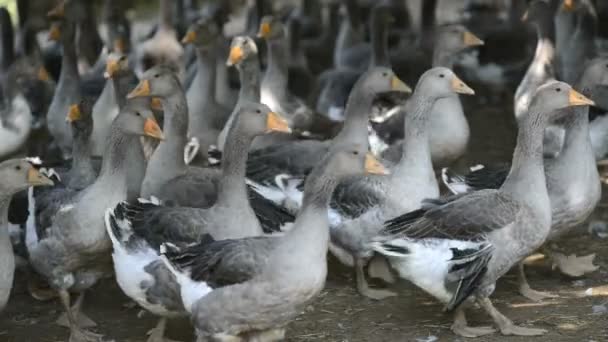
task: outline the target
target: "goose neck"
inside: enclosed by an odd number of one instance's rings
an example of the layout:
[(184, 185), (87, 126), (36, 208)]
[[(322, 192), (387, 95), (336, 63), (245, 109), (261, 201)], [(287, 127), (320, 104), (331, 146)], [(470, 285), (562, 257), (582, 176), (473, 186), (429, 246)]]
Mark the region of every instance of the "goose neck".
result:
[(356, 84), (348, 99), (345, 110), (345, 120), (342, 128), (338, 134), (334, 139), (334, 143), (342, 143), (342, 142), (367, 144), (367, 138), (369, 115), (374, 97), (373, 93), (366, 91), (364, 86)]
[(237, 128), (238, 122), (238, 116), (228, 133), (222, 159), (222, 175), (220, 181), (218, 195), (218, 203), (231, 204), (238, 202), (239, 204), (246, 202), (249, 206), (245, 181), (246, 171), (246, 165), (249, 147), (254, 138), (240, 133)]
[(288, 72), (286, 43), (284, 38), (277, 39), (268, 40), (268, 48), (269, 52), (268, 57), (268, 67), (266, 73), (266, 78), (268, 78), (274, 83), (273, 86), (281, 90), (287, 89), (287, 72)]
[(252, 55), (241, 62), (238, 66), (239, 75), (241, 86), (239, 93), (239, 100), (244, 100), (258, 102), (260, 101), (260, 69), (258, 55)]
[(371, 35), (372, 53), (370, 63), (370, 67), (381, 66), (390, 67), (390, 61), (388, 51), (388, 24), (384, 21), (382, 19), (378, 13), (372, 13), (371, 25), (372, 29)]
[(517, 144), (513, 156), (512, 166), (508, 175), (501, 189), (510, 193), (520, 198), (525, 199), (530, 192), (536, 193), (538, 197), (542, 193), (546, 194), (546, 189), (543, 159), (543, 132), (546, 125), (546, 119), (543, 114), (538, 113), (537, 109), (531, 108), (529, 114), (523, 117), (520, 123), (517, 138)]

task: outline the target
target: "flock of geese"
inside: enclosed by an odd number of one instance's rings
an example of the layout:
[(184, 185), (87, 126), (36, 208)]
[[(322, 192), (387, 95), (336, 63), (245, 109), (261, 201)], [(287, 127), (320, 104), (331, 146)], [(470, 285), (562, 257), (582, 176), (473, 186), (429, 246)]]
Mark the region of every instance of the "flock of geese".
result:
[[(512, 1), (506, 20), (491, 6), (469, 7), (469, 22), (496, 14), (491, 30), (481, 30), (485, 43), (462, 24), (435, 25), (436, 0), (423, 1), (420, 29), (414, 31), (405, 1), (384, 0), (372, 5), (355, 0), (302, 0), (302, 5), (274, 10), (271, 1), (258, 0), (248, 9), (242, 33), (228, 37), (224, 26), (240, 12), (231, 1), (160, 1), (159, 22), (143, 41), (134, 43), (124, 1), (103, 1), (104, 40), (99, 33), (93, 1), (63, 0), (50, 9), (47, 19), (31, 15), (43, 2), (18, 1), (19, 21), (16, 35), (7, 9), (0, 9), (0, 71), (2, 106), (0, 113), (0, 261), (0, 310), (8, 303), (16, 262), (30, 269), (28, 288), (34, 298), (46, 300), (58, 297), (65, 313), (57, 322), (70, 328), (70, 342), (102, 341), (102, 336), (89, 330), (95, 323), (80, 309), (84, 297), (101, 278), (114, 277), (125, 294), (160, 319), (147, 341), (164, 342), (167, 318), (190, 316), (198, 341), (283, 341), (287, 325), (323, 290), (327, 273), (327, 251), (355, 270), (356, 286), (361, 295), (378, 300), (397, 295), (392, 291), (368, 286), (367, 276), (384, 279), (388, 285), (401, 277), (440, 300), (454, 316), (452, 332), (466, 338), (496, 333), (496, 328), (469, 326), (464, 311), (475, 303), (492, 318), (498, 331), (504, 335), (541, 336), (547, 330), (516, 325), (495, 307), (490, 299), (497, 281), (514, 266), (519, 269), (520, 293), (536, 301), (553, 295), (530, 288), (521, 261), (541, 249), (563, 273), (577, 277), (596, 270), (593, 256), (565, 256), (549, 246), (588, 218), (602, 196), (596, 161), (608, 151), (608, 121), (601, 110), (604, 91), (608, 88), (608, 60), (597, 43), (598, 23), (596, 10), (591, 0)], [(519, 84), (513, 100), (518, 132), (511, 166), (492, 169), (476, 165), (466, 174), (449, 167), (465, 153), (471, 132), (459, 97), (476, 93), (451, 70), (459, 65), (466, 79)], [(537, 46), (532, 58), (497, 58), (491, 49), (512, 44), (516, 57), (529, 42)], [(441, 197), (436, 172), (441, 169), (441, 179), (452, 195)], [(48, 29), (49, 43), (40, 44), (37, 33)], [(7, 159), (25, 153), (43, 158)], [(535, 29), (536, 35), (526, 35), (527, 27)]]

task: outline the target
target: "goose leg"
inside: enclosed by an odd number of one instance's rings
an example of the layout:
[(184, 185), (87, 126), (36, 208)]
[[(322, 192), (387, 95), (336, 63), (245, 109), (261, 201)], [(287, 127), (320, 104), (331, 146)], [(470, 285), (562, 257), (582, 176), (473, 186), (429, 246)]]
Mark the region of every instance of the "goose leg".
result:
[(368, 267), (368, 275), (373, 278), (378, 278), (383, 280), (388, 283), (393, 284), (396, 280), (394, 276), (391, 272), (388, 262), (383, 256), (376, 254), (371, 260)]
[(574, 277), (580, 277), (588, 273), (594, 272), (599, 269), (599, 266), (593, 264), (595, 254), (591, 254), (586, 256), (579, 257), (574, 254), (567, 256), (561, 253), (551, 251), (547, 251), (552, 261), (552, 269), (558, 268), (563, 274)]
[(178, 342), (180, 341), (176, 341), (165, 338), (165, 335), (167, 319), (168, 318), (162, 317), (159, 321), (156, 327), (148, 331), (147, 335), (149, 335), (147, 342)]
[(88, 331), (79, 326), (77, 318), (78, 314), (70, 305), (70, 293), (66, 290), (59, 290), (59, 296), (63, 306), (66, 311), (69, 324), (70, 332), (69, 342), (101, 342), (102, 340), (101, 335)]
[(493, 328), (488, 326), (472, 327), (468, 326), (464, 309), (460, 307), (455, 310), (453, 323), (450, 329), (457, 335), (468, 338), (474, 338), (494, 333), (497, 331)]
[(50, 288), (40, 279), (36, 275), (30, 274), (27, 281), (27, 287), (28, 291), (33, 298), (39, 301), (48, 301), (57, 297), (58, 295), (56, 291)]
[(397, 295), (395, 292), (383, 289), (374, 289), (370, 288), (368, 283), (365, 277), (364, 271), (365, 261), (360, 258), (356, 258), (355, 262), (356, 276), (357, 288), (360, 294), (369, 298), (376, 300), (380, 300), (384, 299), (388, 297), (392, 297)]
[[(83, 313), (82, 313), (81, 309), (82, 303), (84, 299), (84, 292), (81, 292), (78, 297), (75, 303), (72, 307), (72, 312), (76, 313), (76, 321), (79, 327), (83, 328), (87, 328), (96, 327), (97, 325), (93, 320)], [(56, 324), (65, 327), (70, 327), (69, 319), (66, 312), (64, 313), (57, 319)]]
[(548, 332), (544, 329), (532, 328), (528, 328), (515, 325), (512, 321), (497, 310), (493, 305), (489, 298), (486, 297), (479, 300), (480, 305), (492, 318), (499, 328), (503, 335), (531, 336), (539, 336)]
[(525, 273), (524, 267), (524, 263), (522, 260), (518, 265), (518, 271), (519, 291), (521, 295), (533, 301), (541, 301), (547, 298), (554, 298), (558, 297), (557, 295), (547, 292), (538, 291), (531, 288), (527, 280)]

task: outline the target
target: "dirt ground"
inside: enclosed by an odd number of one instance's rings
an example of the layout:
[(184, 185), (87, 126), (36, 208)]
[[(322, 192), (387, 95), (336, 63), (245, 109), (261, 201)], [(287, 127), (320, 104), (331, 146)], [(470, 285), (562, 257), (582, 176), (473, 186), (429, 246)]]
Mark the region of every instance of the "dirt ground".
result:
[[(428, 295), (409, 284), (401, 283), (397, 285), (399, 297), (377, 302), (360, 297), (354, 289), (353, 272), (330, 258), (329, 275), (326, 288), (315, 302), (311, 304), (299, 318), (288, 327), (287, 341), (327, 341), (344, 342), (371, 341), (378, 342), (409, 341), (424, 342), (465, 340), (454, 336), (449, 329), (451, 322), (450, 315), (442, 312), (442, 306)], [(596, 263), (601, 270), (581, 279), (570, 279), (551, 271), (550, 266), (540, 260), (526, 269), (533, 287), (557, 293), (560, 297), (534, 304), (516, 293), (516, 276), (511, 273), (501, 279), (492, 298), (499, 309), (518, 324), (543, 328), (550, 331), (545, 336), (533, 338), (507, 337), (496, 334), (475, 341), (526, 341), (551, 342), (564, 341), (591, 342), (608, 341), (608, 312), (594, 313), (608, 307), (608, 239), (603, 240), (585, 233), (586, 224), (579, 232), (559, 245), (563, 250), (581, 255), (597, 253)], [(19, 275), (8, 306), (0, 318), (0, 342), (51, 342), (67, 340), (68, 330), (53, 324), (61, 310), (58, 301), (38, 302), (28, 295), (24, 285), (24, 275)], [(126, 297), (111, 279), (98, 285), (85, 301), (85, 312), (99, 324), (95, 331), (104, 334), (107, 341), (126, 342), (146, 341), (146, 331), (156, 325), (155, 317), (136, 306)], [(508, 161), (512, 152), (515, 130), (511, 112), (500, 108), (509, 108), (511, 99), (505, 99), (502, 104), (481, 105), (479, 99), (465, 99), (465, 110), (471, 123), (472, 139), (467, 159), (463, 164), (482, 162), (493, 163)], [(193, 341), (192, 328), (186, 319), (169, 323), (169, 337), (183, 341)], [(489, 325), (492, 321), (480, 310), (473, 309), (468, 316), (471, 325)], [(593, 219), (608, 218), (606, 205), (600, 204)], [(603, 203), (608, 203), (608, 196), (604, 196)], [(608, 189), (604, 188), (604, 195), (608, 194)]]
[[(332, 259), (326, 288), (315, 302), (311, 304), (299, 318), (288, 327), (287, 341), (382, 342), (412, 341), (421, 342), (448, 341), (463, 341), (449, 331), (451, 320), (449, 315), (442, 312), (442, 306), (423, 292), (408, 284), (397, 285), (399, 297), (377, 302), (363, 298), (357, 294), (353, 286), (353, 276), (350, 270), (339, 265)], [(535, 288), (554, 292), (561, 297), (537, 303), (531, 302), (516, 293), (516, 276), (510, 273), (500, 281), (493, 299), (499, 309), (518, 324), (543, 328), (550, 331), (545, 336), (533, 338), (507, 337), (496, 334), (475, 341), (532, 341), (545, 342), (570, 341), (591, 342), (608, 341), (608, 312), (594, 314), (593, 306), (608, 306), (608, 241), (581, 236), (568, 241), (568, 249), (582, 254), (597, 253), (596, 260), (601, 269), (589, 276), (579, 280), (568, 279), (550, 271), (549, 267), (541, 262), (527, 268), (530, 282)], [(97, 286), (86, 299), (85, 312), (100, 325), (95, 330), (104, 334), (106, 339), (118, 342), (142, 342), (146, 340), (146, 331), (155, 325), (155, 317), (136, 306), (125, 297), (113, 281), (107, 281)], [(53, 324), (61, 309), (58, 301), (38, 302), (27, 295), (21, 278), (16, 284), (13, 296), (0, 321), (0, 342), (20, 342), (31, 341), (44, 342), (67, 341), (68, 330)], [(193, 341), (192, 329), (186, 319), (170, 322), (169, 337), (184, 341)], [(472, 309), (468, 320), (475, 325), (489, 325), (492, 321), (479, 309)]]

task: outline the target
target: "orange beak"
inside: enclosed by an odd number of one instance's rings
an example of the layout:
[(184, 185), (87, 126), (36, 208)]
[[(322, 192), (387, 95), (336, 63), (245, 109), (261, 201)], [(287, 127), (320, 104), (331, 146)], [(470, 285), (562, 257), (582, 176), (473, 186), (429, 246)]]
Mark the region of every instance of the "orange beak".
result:
[(48, 38), (48, 39), (52, 41), (59, 41), (61, 37), (61, 31), (58, 23), (53, 23), (49, 31)]
[(137, 86), (135, 89), (130, 92), (127, 96), (128, 99), (137, 98), (135, 97), (149, 96), (150, 92), (150, 84), (148, 80), (142, 80)]
[(50, 78), (50, 77), (47, 71), (44, 67), (45, 66), (41, 66), (38, 70), (37, 76), (38, 80), (47, 82)]
[(231, 48), (227, 63), (226, 62), (227, 66), (232, 66), (238, 63), (242, 60), (244, 56), (243, 50), (240, 46), (236, 46)]
[(163, 110), (162, 103), (161, 99), (157, 97), (153, 97), (150, 104), (151, 108), (156, 111), (161, 111)]
[(81, 112), (79, 107), (77, 104), (73, 104), (71, 105), (70, 105), (68, 113), (66, 117), (66, 121), (71, 122), (77, 121), (81, 119)]
[(260, 28), (257, 36), (263, 38), (267, 38), (270, 34), (271, 31), (271, 27), (269, 23), (265, 22), (260, 25)]
[(196, 40), (197, 36), (196, 32), (192, 30), (189, 30), (186, 34), (181, 41), (183, 45), (184, 44), (188, 44), (192, 43)]
[(30, 185), (35, 186), (46, 185), (50, 186), (54, 185), (54, 182), (47, 177), (40, 173), (36, 168), (32, 167), (28, 170), (27, 177), (27, 181)]
[(119, 61), (115, 59), (108, 59), (106, 66), (106, 70), (104, 74), (105, 79), (106, 78), (113, 78), (113, 77), (120, 68), (119, 63)]
[(151, 118), (147, 118), (144, 124), (144, 131), (145, 135), (156, 139), (163, 140), (164, 140), (164, 136), (163, 133), (155, 119)]
[(595, 105), (595, 102), (573, 89), (570, 89), (569, 94), (569, 104), (570, 106), (574, 106)]
[(366, 155), (365, 162), (365, 170), (367, 174), (382, 175), (387, 175), (391, 173), (386, 169), (384, 165), (378, 161), (376, 157), (374, 157), (371, 153), (367, 153)]
[(282, 117), (276, 113), (272, 112), (269, 112), (267, 116), (267, 123), (266, 121), (267, 132), (276, 132), (291, 133), (291, 129), (290, 129), (287, 121)]

